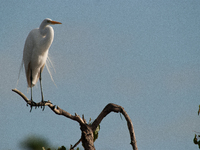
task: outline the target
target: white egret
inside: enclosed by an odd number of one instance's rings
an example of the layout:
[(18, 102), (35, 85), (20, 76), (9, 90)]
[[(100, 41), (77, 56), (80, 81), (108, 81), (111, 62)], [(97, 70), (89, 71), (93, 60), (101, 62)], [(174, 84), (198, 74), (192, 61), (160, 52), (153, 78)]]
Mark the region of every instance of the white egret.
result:
[[(52, 21), (52, 20), (48, 18), (43, 20), (39, 28), (33, 29), (28, 35), (25, 42), (23, 53), (23, 62), (25, 69), (26, 77), (28, 85), (31, 89), (31, 100), (33, 103), (32, 96), (32, 88), (37, 82), (39, 78), (40, 82), (41, 94), (42, 100), (40, 101), (44, 103), (44, 99), (42, 89), (41, 78), (41, 74), (43, 70), (48, 56), (48, 52), (51, 45), (53, 41), (54, 35), (54, 31), (52, 27), (49, 25), (60, 24), (62, 23), (56, 21)], [(32, 105), (31, 108), (32, 110)]]

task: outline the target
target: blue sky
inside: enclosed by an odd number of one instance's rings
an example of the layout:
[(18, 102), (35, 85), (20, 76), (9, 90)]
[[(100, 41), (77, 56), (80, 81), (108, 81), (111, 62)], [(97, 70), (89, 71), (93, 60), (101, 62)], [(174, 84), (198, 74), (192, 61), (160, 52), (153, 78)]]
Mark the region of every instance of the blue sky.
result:
[[(170, 1), (118, 0), (90, 0), (80, 1), (76, 0), (38, 1), (26, 1), (22, 0), (12, 1), (1, 1), (0, 10), (0, 28), (0, 43), (1, 47), (0, 54), (0, 70), (1, 74), (0, 81), (0, 120), (2, 120), (0, 124), (0, 149), (20, 149), (18, 143), (27, 136), (34, 134), (44, 136), (54, 145), (59, 146), (63, 145), (68, 146), (77, 142), (81, 134), (78, 123), (56, 115), (47, 107), (44, 112), (40, 109), (34, 109), (31, 113), (23, 100), (10, 90), (16, 86), (25, 40), (31, 29), (39, 27), (43, 19), (48, 18), (63, 23), (53, 26), (55, 32), (53, 44), (50, 48), (49, 53), (56, 72), (51, 68), (52, 74), (57, 87), (53, 83), (45, 68), (43, 74), (43, 81), (44, 97), (72, 114), (85, 115), (86, 120), (95, 119), (108, 102), (115, 103), (124, 107), (132, 120), (139, 150), (150, 149), (158, 150), (199, 149), (193, 143), (194, 131), (200, 131), (199, 126), (200, 122), (197, 113), (200, 102), (200, 8), (200, 1), (195, 0), (189, 1), (184, 0)], [(125, 120), (121, 120), (120, 115), (112, 113), (105, 118), (101, 124), (99, 138), (95, 143), (96, 149), (131, 149), (129, 136)], [(17, 88), (30, 98), (23, 69), (21, 73)], [(39, 84), (33, 90), (33, 98), (36, 102), (41, 100)]]

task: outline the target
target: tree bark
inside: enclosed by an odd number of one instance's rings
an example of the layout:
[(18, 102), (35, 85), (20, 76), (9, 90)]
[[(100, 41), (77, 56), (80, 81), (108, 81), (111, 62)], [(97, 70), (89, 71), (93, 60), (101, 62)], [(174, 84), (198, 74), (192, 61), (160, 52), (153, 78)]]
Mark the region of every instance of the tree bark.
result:
[(91, 126), (87, 124), (82, 124), (80, 130), (81, 128), (82, 134), (82, 138), (81, 136), (82, 140), (82, 143), (85, 150), (95, 150), (93, 139), (94, 139), (93, 134), (93, 132)]

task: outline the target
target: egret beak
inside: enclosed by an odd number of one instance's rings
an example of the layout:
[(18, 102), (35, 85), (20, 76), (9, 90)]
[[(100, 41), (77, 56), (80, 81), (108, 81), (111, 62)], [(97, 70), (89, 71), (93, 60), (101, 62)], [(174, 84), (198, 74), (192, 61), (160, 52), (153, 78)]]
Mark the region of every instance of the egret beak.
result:
[(51, 24), (63, 24), (61, 22), (53, 21), (51, 21)]

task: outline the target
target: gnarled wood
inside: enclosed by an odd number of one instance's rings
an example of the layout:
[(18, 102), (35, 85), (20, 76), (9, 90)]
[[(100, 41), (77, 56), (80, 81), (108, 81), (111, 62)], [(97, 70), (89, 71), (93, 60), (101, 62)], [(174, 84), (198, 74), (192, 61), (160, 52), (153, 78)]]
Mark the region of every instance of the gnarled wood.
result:
[(93, 134), (92, 127), (90, 125), (86, 124), (82, 125), (81, 126), (82, 136), (81, 136), (84, 149), (87, 150), (95, 150), (93, 139), (94, 139)]
[(131, 141), (131, 143), (133, 150), (138, 150), (136, 142), (136, 140), (133, 125), (131, 120), (129, 116), (124, 109), (124, 108), (118, 105), (111, 103), (110, 103), (106, 106), (95, 120), (91, 125), (88, 125), (83, 116), (83, 120), (80, 116), (79, 117), (76, 113), (75, 116), (74, 116), (60, 108), (60, 107), (53, 105), (50, 101), (40, 102), (38, 103), (32, 102), (22, 93), (18, 90), (16, 89), (12, 89), (12, 91), (13, 91), (21, 96), (25, 101), (28, 105), (37, 107), (42, 106), (48, 106), (52, 111), (58, 115), (62, 115), (68, 118), (78, 122), (80, 124), (82, 133), (81, 139), (72, 147), (70, 148), (72, 149), (76, 146), (77, 146), (81, 140), (85, 149), (86, 150), (95, 150), (93, 139), (93, 133), (96, 129), (103, 119), (105, 117), (111, 112), (113, 112), (118, 113), (118, 112), (122, 113), (126, 120), (130, 135)]

